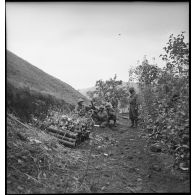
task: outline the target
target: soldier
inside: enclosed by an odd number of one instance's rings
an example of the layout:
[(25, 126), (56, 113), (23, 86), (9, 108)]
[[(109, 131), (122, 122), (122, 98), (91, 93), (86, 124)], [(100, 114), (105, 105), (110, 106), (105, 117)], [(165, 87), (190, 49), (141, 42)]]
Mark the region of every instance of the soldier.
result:
[(118, 106), (118, 100), (116, 96), (115, 96), (111, 98), (111, 103), (113, 108), (117, 108)]
[(77, 103), (77, 106), (75, 108), (75, 113), (79, 114), (80, 116), (84, 116), (85, 114), (85, 106), (83, 104), (84, 100), (81, 98), (80, 98)]
[(129, 90), (130, 94), (129, 101), (129, 119), (130, 119), (132, 124), (131, 127), (137, 127), (138, 115), (138, 103), (137, 94), (136, 94), (134, 89), (132, 86)]
[(116, 115), (115, 111), (108, 102), (106, 105), (106, 109), (108, 116), (108, 123), (109, 125), (111, 119), (112, 121), (113, 119), (114, 123), (115, 128), (117, 126), (116, 123)]
[(111, 100), (112, 108), (113, 108), (115, 112), (116, 118), (118, 118), (118, 100), (116, 96), (114, 96)]
[(91, 100), (91, 106), (90, 104), (91, 111), (91, 115), (92, 119), (96, 122), (98, 121), (98, 115), (97, 115), (99, 110), (98, 109), (94, 104), (93, 100)]
[(97, 114), (99, 123), (100, 123), (100, 127), (104, 128), (107, 124), (108, 119), (108, 115), (106, 111), (104, 110), (104, 106), (100, 106), (99, 111)]

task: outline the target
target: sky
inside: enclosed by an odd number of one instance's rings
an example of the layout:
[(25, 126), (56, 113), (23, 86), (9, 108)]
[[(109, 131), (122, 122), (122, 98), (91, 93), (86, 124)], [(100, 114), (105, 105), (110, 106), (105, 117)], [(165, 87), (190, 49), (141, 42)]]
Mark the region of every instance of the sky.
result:
[(128, 82), (128, 72), (129, 68), (136, 65), (138, 60), (142, 60), (145, 54), (149, 60), (155, 57), (156, 63), (160, 66), (164, 65), (158, 56), (163, 52), (163, 48), (168, 41), (169, 35), (173, 33), (175, 36), (185, 30), (187, 37), (189, 32), (189, 3), (142, 3), (135, 2), (127, 3), (102, 3), (60, 2), (56, 3), (48, 2), (27, 3), (23, 2), (8, 2), (6, 5), (6, 29), (7, 49), (39, 68), (51, 75), (69, 84), (76, 89), (81, 89), (93, 86), (98, 79), (107, 80), (117, 74), (117, 78)]

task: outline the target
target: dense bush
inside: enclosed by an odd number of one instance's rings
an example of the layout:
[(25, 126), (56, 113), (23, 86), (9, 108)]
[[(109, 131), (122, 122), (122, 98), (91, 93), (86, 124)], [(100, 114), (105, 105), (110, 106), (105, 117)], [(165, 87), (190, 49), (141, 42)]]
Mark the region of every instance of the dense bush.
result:
[(30, 122), (33, 116), (42, 120), (47, 116), (49, 111), (51, 110), (64, 111), (70, 111), (75, 107), (71, 105), (62, 100), (57, 99), (51, 95), (50, 94), (42, 93), (32, 90), (31, 91), (29, 87), (18, 88), (13, 85), (9, 83), (7, 83), (7, 105), (8, 112), (11, 112), (20, 117), (22, 121), (26, 121)]
[(110, 102), (112, 98), (114, 98), (118, 100), (122, 106), (123, 109), (128, 103), (128, 94), (127, 87), (123, 86), (122, 80), (117, 80), (117, 75), (113, 76), (115, 77), (109, 79), (109, 80), (104, 81), (100, 80), (96, 81), (95, 88), (97, 88), (93, 91), (91, 91), (87, 92), (88, 96), (98, 105), (100, 105), (104, 102)]
[(154, 143), (158, 142), (167, 146), (167, 150), (175, 157), (175, 166), (179, 167), (183, 170), (188, 170), (189, 166), (190, 149), (189, 146), (190, 142), (189, 135), (189, 44), (184, 41), (184, 34), (183, 32), (176, 37), (171, 35), (166, 47), (164, 46), (165, 54), (161, 55), (162, 59), (166, 62), (166, 66), (162, 69), (155, 65), (150, 65), (147, 60), (146, 60), (133, 71), (138, 75), (142, 98), (142, 103), (140, 107), (140, 117), (142, 121), (143, 128), (147, 129), (149, 133), (149, 143)]

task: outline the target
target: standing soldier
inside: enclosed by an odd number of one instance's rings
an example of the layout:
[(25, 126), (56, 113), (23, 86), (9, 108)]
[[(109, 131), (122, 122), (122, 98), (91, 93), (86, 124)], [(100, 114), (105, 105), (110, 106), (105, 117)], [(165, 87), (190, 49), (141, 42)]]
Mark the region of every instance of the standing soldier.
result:
[(137, 127), (138, 115), (138, 100), (137, 95), (134, 88), (132, 86), (129, 90), (130, 94), (129, 103), (129, 119), (130, 119), (132, 124), (131, 127)]
[(115, 112), (116, 120), (118, 117), (118, 100), (116, 96), (114, 96), (111, 100), (112, 108), (113, 108)]

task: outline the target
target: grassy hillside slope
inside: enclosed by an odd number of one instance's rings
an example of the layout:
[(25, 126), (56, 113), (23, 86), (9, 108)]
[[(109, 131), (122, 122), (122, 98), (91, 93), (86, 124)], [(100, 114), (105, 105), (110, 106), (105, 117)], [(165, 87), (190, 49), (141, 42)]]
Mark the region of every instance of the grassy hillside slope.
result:
[(67, 103), (72, 104), (76, 104), (77, 101), (79, 97), (83, 98), (87, 103), (87, 99), (85, 97), (72, 87), (66, 83), (48, 74), (36, 67), (21, 58), (9, 51), (7, 51), (7, 80), (8, 82), (16, 87), (24, 88), (22, 87), (28, 87), (33, 90), (43, 93), (49, 94), (57, 98), (58, 99), (65, 100)]
[[(78, 170), (76, 169), (84, 170), (87, 163), (83, 156), (86, 152), (82, 153), (81, 151), (73, 150), (71, 148), (67, 148), (59, 144), (57, 138), (49, 135), (43, 131), (39, 129), (32, 127), (26, 128), (11, 118), (7, 116), (7, 194), (46, 194), (50, 193), (54, 194), (58, 193), (62, 194), (72, 192), (78, 189), (78, 183), (76, 176), (79, 172), (71, 170)], [(82, 176), (83, 172), (79, 173), (80, 177)], [(80, 156), (78, 159), (78, 155)], [(15, 118), (14, 116), (11, 117)]]

